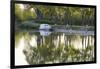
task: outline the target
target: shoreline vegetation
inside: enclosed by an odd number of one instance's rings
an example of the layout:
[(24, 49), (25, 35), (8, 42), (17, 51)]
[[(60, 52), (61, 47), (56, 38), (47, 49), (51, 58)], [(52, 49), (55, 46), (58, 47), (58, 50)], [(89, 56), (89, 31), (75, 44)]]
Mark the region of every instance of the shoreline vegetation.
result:
[(17, 27), (21, 28), (20, 27), (24, 29), (24, 28), (33, 29), (38, 29), (38, 28), (40, 24), (45, 24), (43, 23), (51, 25), (53, 27), (60, 27), (60, 29), (62, 25), (62, 28), (75, 27), (79, 27), (79, 26), (83, 28), (85, 27), (86, 29), (86, 27), (90, 28), (94, 28), (95, 23), (94, 22), (94, 8), (87, 8), (75, 7), (59, 6), (40, 5), (28, 4), (15, 4), (15, 21), (16, 27)]

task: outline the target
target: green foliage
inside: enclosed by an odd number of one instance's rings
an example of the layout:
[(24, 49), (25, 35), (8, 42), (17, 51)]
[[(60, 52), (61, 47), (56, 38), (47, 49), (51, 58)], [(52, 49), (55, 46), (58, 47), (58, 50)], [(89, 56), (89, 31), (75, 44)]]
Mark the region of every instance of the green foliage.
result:
[[(19, 5), (20, 4), (16, 4), (15, 7), (15, 14), (17, 19), (23, 21), (27, 21), (32, 20), (36, 21), (36, 22), (41, 24), (42, 23), (56, 24), (60, 24), (67, 25), (67, 24), (72, 25), (87, 25), (94, 26), (94, 14), (95, 16), (94, 12), (94, 8), (88, 8), (74, 7), (60, 6), (51, 6), (47, 5), (49, 6), (40, 5), (36, 5), (32, 4), (28, 5), (29, 6), (24, 9), (26, 10), (22, 10)], [(32, 9), (33, 7), (34, 11), (29, 10)], [(24, 4), (24, 6), (26, 5), (27, 7), (27, 4)]]
[(36, 16), (35, 12), (32, 12), (31, 9), (22, 9), (20, 8), (20, 4), (15, 4), (15, 15), (17, 20), (21, 21), (25, 21), (36, 18)]
[(22, 20), (23, 16), (22, 14), (23, 14), (19, 5), (17, 4), (15, 4), (15, 15), (17, 20)]

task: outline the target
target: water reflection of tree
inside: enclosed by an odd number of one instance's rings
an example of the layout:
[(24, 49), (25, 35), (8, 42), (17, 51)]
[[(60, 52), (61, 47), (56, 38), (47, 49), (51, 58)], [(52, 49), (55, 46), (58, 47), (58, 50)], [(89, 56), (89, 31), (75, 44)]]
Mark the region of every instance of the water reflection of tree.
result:
[[(88, 35), (87, 37), (83, 36), (81, 37), (83, 42), (84, 44), (85, 42), (85, 48), (80, 49), (76, 49), (73, 45), (71, 45), (72, 40), (78, 39), (77, 38), (76, 36), (68, 35), (64, 35), (64, 38), (65, 44), (61, 43), (61, 38), (63, 37), (60, 37), (64, 34), (60, 33), (54, 33), (56, 34), (52, 34), (49, 36), (43, 36), (37, 35), (37, 47), (33, 47), (30, 45), (28, 40), (26, 39), (29, 48), (30, 46), (30, 48), (26, 53), (24, 49), (24, 53), (26, 56), (27, 62), (30, 64), (37, 64), (52, 63), (62, 63), (67, 62), (65, 63), (70, 62), (74, 62), (89, 61), (93, 61), (94, 57), (93, 54), (94, 50), (93, 52), (94, 47), (88, 43), (86, 47), (86, 40), (88, 36), (88, 42), (90, 41)], [(54, 41), (57, 40), (58, 40), (58, 42), (56, 41), (57, 42), (55, 45)], [(57, 43), (58, 45), (58, 46), (56, 45)], [(30, 50), (30, 54), (29, 52)]]
[[(94, 38), (94, 36), (81, 36), (82, 39), (82, 46), (83, 48), (82, 48), (84, 51), (82, 55), (83, 56), (83, 59), (86, 58), (86, 55), (89, 60), (93, 59), (94, 53), (93, 52), (94, 52), (94, 46), (93, 46), (94, 44), (93, 43), (95, 43), (93, 42), (94, 39), (93, 38)], [(91, 58), (89, 58), (91, 54), (92, 55)], [(89, 52), (86, 54), (86, 52)], [(93, 48), (92, 47), (93, 47)], [(89, 51), (88, 51), (89, 50)], [(85, 61), (85, 60), (84, 60)]]
[(26, 34), (29, 39), (29, 37), (26, 32), (24, 32), (16, 31), (15, 34), (15, 47), (18, 47), (18, 45), (20, 41), (20, 40), (23, 36), (24, 34), (26, 37)]

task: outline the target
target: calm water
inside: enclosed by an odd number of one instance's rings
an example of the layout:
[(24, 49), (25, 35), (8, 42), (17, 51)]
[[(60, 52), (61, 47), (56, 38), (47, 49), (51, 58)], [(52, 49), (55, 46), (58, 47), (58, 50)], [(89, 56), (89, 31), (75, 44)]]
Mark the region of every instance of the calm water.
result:
[(38, 64), (44, 64), (61, 63), (78, 62), (89, 61), (93, 61), (94, 59), (94, 32), (92, 31), (80, 31), (66, 30), (68, 31), (62, 30), (51, 31), (43, 30), (36, 30), (24, 31), (24, 30), (22, 31), (18, 30), (20, 31), (16, 31), (15, 40), (15, 64), (17, 65), (21, 65)]

